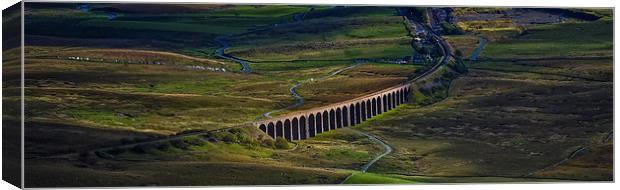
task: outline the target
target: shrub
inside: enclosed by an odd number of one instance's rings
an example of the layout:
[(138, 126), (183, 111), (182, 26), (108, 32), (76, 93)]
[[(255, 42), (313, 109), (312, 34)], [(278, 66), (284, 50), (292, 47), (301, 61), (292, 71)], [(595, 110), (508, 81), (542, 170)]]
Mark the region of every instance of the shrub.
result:
[(463, 56), (463, 54), (461, 50), (457, 49), (456, 51), (455, 49), (455, 57), (460, 58), (464, 57)]
[(291, 145), (285, 138), (281, 137), (277, 137), (276, 139), (275, 146), (276, 148), (281, 149), (287, 149), (291, 147)]
[(236, 135), (230, 132), (232, 131), (237, 132), (237, 131), (232, 129), (228, 131), (218, 132), (213, 134), (213, 137), (221, 141), (228, 142), (226, 143), (231, 143), (238, 142), (238, 140), (237, 135)]
[(443, 21), (440, 25), (443, 30), (445, 34), (450, 35), (456, 35), (463, 34), (462, 30), (457, 26), (452, 23)]
[(275, 147), (275, 143), (273, 139), (268, 138), (264, 138), (266, 139), (263, 139), (261, 144), (266, 147), (273, 148)]
[(237, 135), (234, 134), (229, 132), (225, 132), (224, 136), (223, 136), (222, 140), (227, 143), (234, 143), (238, 142), (238, 140)]
[(237, 135), (237, 137), (240, 143), (251, 145), (255, 145), (258, 143), (256, 143), (257, 141), (248, 134), (244, 133), (241, 133)]
[(241, 128), (233, 128), (228, 131), (229, 132), (234, 134), (238, 134), (243, 133), (243, 130)]
[[(447, 66), (455, 71), (460, 74), (464, 74), (468, 72), (468, 68), (467, 67), (464, 63), (462, 59), (463, 58), (457, 57), (455, 63), (449, 64)], [(452, 76), (455, 78), (456, 78), (456, 76)]]

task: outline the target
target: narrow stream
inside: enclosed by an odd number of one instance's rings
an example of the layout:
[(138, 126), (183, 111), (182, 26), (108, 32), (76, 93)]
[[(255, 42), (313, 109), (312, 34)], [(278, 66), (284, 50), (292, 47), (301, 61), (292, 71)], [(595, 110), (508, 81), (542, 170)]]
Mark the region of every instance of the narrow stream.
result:
[(480, 37), (479, 40), (479, 46), (473, 51), (471, 55), (470, 60), (473, 61), (477, 60), (477, 59), (479, 55), (485, 47), (488, 41), (488, 40), (484, 39), (486, 38)]

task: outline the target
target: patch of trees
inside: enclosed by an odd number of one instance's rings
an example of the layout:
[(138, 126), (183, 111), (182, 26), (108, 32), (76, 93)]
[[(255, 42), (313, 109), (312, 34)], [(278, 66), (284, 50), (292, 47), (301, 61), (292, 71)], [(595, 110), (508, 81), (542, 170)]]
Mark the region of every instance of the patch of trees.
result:
[(464, 74), (468, 73), (468, 69), (463, 60), (462, 61), (462, 56), (456, 56), (455, 61), (453, 64), (448, 64), (447, 67), (451, 69), (457, 73), (458, 74)]
[(259, 146), (260, 142), (255, 138), (251, 136), (250, 132), (242, 128), (232, 128), (232, 129), (225, 131), (214, 133), (211, 135), (206, 136), (210, 137), (214, 140), (218, 141), (222, 141), (226, 143), (235, 143), (242, 144), (250, 146)]
[(407, 36), (410, 37), (415, 37), (416, 32), (414, 28), (411, 25), (407, 19), (403, 19), (403, 24), (405, 28), (407, 31)]
[(281, 137), (277, 137), (275, 143), (275, 147), (279, 149), (288, 149), (292, 147), (291, 143), (288, 142), (285, 138)]
[(449, 22), (443, 21), (440, 25), (443, 30), (444, 34), (451, 35), (458, 35), (463, 34), (463, 32), (459, 27), (454, 24)]
[(426, 83), (416, 90), (420, 93), (414, 94), (414, 103), (421, 105), (429, 105), (442, 100), (448, 97), (449, 89), (451, 82), (457, 78), (461, 75), (467, 73), (468, 70), (462, 59), (459, 58), (452, 62), (447, 65), (448, 69), (444, 70), (445, 72), (438, 77), (429, 82)]
[(285, 138), (281, 137), (276, 137), (276, 139), (274, 140), (270, 138), (264, 138), (261, 142), (262, 145), (269, 148), (286, 149), (288, 149), (292, 147), (292, 144), (288, 142)]
[[(438, 58), (443, 56), (443, 51), (435, 41), (434, 43), (435, 39), (430, 38), (424, 40), (429, 41), (433, 42), (433, 43), (412, 41), (411, 45), (414, 50), (417, 54), (424, 55), (424, 56), (428, 55), (433, 58)], [(423, 36), (419, 36), (419, 38), (426, 38)]]

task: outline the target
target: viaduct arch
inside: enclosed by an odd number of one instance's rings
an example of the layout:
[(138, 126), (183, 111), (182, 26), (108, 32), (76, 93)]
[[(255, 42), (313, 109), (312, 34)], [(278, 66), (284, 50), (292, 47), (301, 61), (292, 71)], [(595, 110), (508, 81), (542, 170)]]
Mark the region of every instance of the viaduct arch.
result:
[(314, 108), (260, 121), (254, 123), (258, 128), (273, 138), (279, 137), (283, 137), (290, 141), (299, 140), (309, 138), (326, 131), (353, 126), (392, 109), (399, 105), (410, 101), (411, 95), (412, 84), (402, 84), (373, 93), (353, 99), (325, 106)]

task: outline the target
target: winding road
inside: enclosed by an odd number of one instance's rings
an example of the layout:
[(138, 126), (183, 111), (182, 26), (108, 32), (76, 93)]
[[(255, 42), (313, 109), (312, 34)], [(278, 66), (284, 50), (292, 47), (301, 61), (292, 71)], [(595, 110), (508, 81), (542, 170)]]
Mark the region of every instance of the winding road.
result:
[(392, 147), (390, 146), (382, 140), (379, 139), (375, 136), (359, 131), (358, 130), (359, 133), (368, 137), (369, 139), (374, 141), (382, 145), (384, 149), (384, 152), (373, 159), (363, 166), (362, 165), (361, 171), (365, 173), (372, 165), (383, 157), (387, 155), (393, 151)]
[[(369, 139), (374, 141), (378, 143), (383, 146), (383, 148), (384, 152), (381, 154), (377, 156), (366, 164), (361, 167), (360, 171), (364, 173), (366, 173), (369, 168), (375, 163), (385, 156), (389, 154), (393, 151), (392, 147), (390, 146), (382, 140), (381, 140), (375, 136), (365, 133), (361, 131), (350, 128), (349, 129), (354, 131), (365, 136)], [(351, 173), (350, 175), (346, 177), (342, 182), (341, 180), (341, 184), (344, 184), (348, 179), (354, 175), (355, 175), (355, 173)]]

